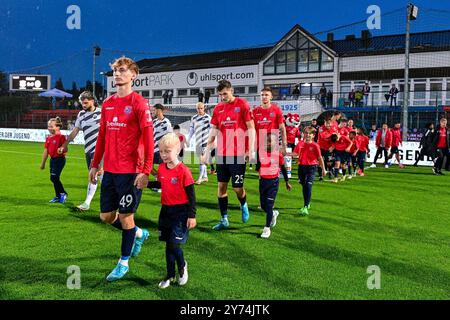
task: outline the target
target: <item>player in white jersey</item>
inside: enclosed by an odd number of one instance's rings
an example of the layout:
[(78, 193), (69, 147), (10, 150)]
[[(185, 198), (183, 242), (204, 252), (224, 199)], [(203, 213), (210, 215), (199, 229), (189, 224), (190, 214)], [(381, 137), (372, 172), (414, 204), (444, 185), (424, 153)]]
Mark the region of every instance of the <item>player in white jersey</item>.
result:
[(194, 140), (195, 146), (195, 152), (199, 160), (199, 176), (195, 184), (200, 184), (208, 181), (207, 170), (207, 164), (201, 162), (201, 157), (206, 147), (210, 130), (210, 126), (211, 116), (205, 113), (205, 108), (204, 103), (198, 102), (196, 105), (197, 110), (197, 114), (192, 117), (189, 129), (189, 134), (188, 138), (189, 144), (193, 136), (196, 139)]
[[(159, 154), (159, 146), (158, 144), (160, 139), (169, 132), (173, 132), (173, 129), (170, 120), (164, 116), (164, 106), (160, 104), (155, 104), (154, 109), (155, 107), (155, 119), (153, 119), (153, 126), (154, 148), (154, 156), (153, 163), (159, 165), (162, 161)], [(151, 174), (155, 175), (157, 170), (153, 169)]]
[[(94, 155), (95, 147), (100, 126), (101, 110), (100, 108), (96, 107), (96, 102), (93, 94), (89, 91), (85, 91), (80, 94), (79, 99), (83, 110), (80, 111), (77, 117), (74, 128), (68, 137), (66, 141), (58, 150), (59, 153), (67, 152), (68, 144), (75, 139), (75, 138), (81, 129), (83, 131), (85, 143), (85, 154), (88, 170), (90, 170), (90, 166)], [(85, 211), (89, 210), (91, 202), (95, 194), (97, 188), (97, 184), (93, 184), (89, 181), (88, 185), (86, 198), (84, 202), (76, 207), (80, 211)]]

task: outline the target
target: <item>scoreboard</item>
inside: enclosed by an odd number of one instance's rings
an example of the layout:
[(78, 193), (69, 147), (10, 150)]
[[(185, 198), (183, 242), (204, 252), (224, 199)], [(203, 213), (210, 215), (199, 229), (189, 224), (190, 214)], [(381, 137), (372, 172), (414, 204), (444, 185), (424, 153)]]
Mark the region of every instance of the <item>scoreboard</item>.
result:
[(38, 91), (36, 92), (46, 91), (50, 89), (50, 75), (18, 75), (10, 74), (10, 85), (9, 87), (10, 91)]

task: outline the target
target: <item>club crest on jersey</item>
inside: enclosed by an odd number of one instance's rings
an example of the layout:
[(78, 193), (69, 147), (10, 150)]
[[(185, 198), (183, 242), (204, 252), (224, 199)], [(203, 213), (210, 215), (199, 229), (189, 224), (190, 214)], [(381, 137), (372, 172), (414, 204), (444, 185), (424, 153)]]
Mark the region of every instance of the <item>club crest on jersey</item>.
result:
[(240, 107), (235, 107), (234, 111), (235, 113), (239, 113), (240, 111)]
[(125, 115), (126, 114), (130, 114), (132, 111), (132, 110), (131, 106), (126, 106), (124, 110)]
[(177, 177), (173, 177), (172, 179), (171, 177), (171, 184), (176, 185), (178, 181), (178, 178)]
[(97, 119), (97, 115), (95, 113), (92, 118), (94, 119), (92, 120), (96, 120)]

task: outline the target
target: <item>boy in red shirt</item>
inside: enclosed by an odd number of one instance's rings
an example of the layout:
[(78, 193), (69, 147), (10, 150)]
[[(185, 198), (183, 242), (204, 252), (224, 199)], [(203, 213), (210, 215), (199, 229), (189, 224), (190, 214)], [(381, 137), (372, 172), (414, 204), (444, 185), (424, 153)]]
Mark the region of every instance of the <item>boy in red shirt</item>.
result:
[(335, 157), (334, 176), (333, 183), (338, 183), (339, 170), (342, 164), (343, 177), (342, 179), (344, 182), (346, 175), (346, 167), (348, 160), (350, 150), (353, 143), (352, 142), (349, 137), (345, 135), (334, 134), (331, 136), (331, 140), (334, 144), (335, 152), (334, 151)]
[(61, 134), (60, 130), (62, 126), (61, 118), (57, 117), (49, 120), (48, 123), (48, 130), (50, 134), (46, 139), (43, 155), (40, 167), (41, 170), (45, 169), (45, 164), (49, 155), (50, 157), (50, 179), (54, 186), (55, 193), (55, 197), (48, 202), (55, 203), (57, 202), (64, 203), (67, 197), (67, 193), (64, 188), (60, 179), (60, 176), (66, 162), (65, 153), (58, 153), (58, 149), (63, 145), (66, 140), (65, 136)]
[(349, 157), (348, 168), (349, 174), (348, 179), (352, 179), (353, 176), (356, 176), (357, 158), (357, 154), (358, 150), (356, 142), (356, 132), (354, 131), (349, 131), (349, 137), (352, 142), (352, 145), (349, 152)]
[(358, 166), (359, 168), (358, 172), (360, 176), (364, 176), (364, 166), (366, 158), (366, 155), (370, 154), (369, 153), (369, 137), (364, 134), (364, 129), (362, 128), (357, 128), (358, 134), (355, 138), (356, 143), (358, 151), (357, 152), (357, 156)]
[(266, 136), (266, 150), (260, 149), (259, 152), (259, 159), (260, 163), (259, 174), (260, 178), (259, 183), (260, 201), (261, 207), (266, 213), (266, 223), (261, 236), (263, 238), (269, 238), (271, 233), (271, 227), (273, 228), (276, 224), (277, 217), (280, 213), (273, 209), (279, 186), (279, 174), (281, 169), (285, 182), (287, 190), (290, 191), (293, 187), (289, 184), (289, 180), (286, 168), (284, 165), (284, 158), (278, 147), (278, 134), (271, 133)]
[(196, 226), (196, 217), (194, 181), (192, 174), (189, 169), (184, 163), (180, 162), (177, 156), (180, 150), (180, 141), (176, 134), (172, 133), (167, 133), (159, 142), (160, 155), (163, 162), (158, 168), (157, 177), (157, 181), (148, 182), (147, 188), (161, 188), (161, 201), (162, 205), (159, 217), (158, 228), (160, 236), (158, 240), (166, 242), (166, 252), (167, 276), (159, 284), (159, 288), (167, 288), (171, 283), (175, 281), (175, 264), (177, 264), (179, 273), (178, 284), (182, 286), (186, 284), (188, 280), (188, 274), (187, 263), (184, 258), (183, 251), (179, 245), (186, 244), (188, 238), (189, 230)]
[(393, 129), (391, 129), (392, 135), (392, 145), (390, 150), (390, 154), (388, 157), (388, 164), (391, 165), (392, 163), (392, 158), (394, 154), (399, 164), (399, 168), (403, 168), (405, 167), (403, 164), (399, 154), (399, 148), (402, 144), (402, 136), (401, 129), (400, 131), (401, 126), (400, 122), (395, 123), (395, 124)]
[(118, 92), (107, 98), (102, 105), (100, 126), (93, 159), (90, 171), (90, 182), (96, 184), (99, 165), (103, 157), (104, 174), (101, 187), (100, 202), (100, 220), (122, 231), (121, 256), (116, 266), (106, 279), (111, 282), (120, 279), (129, 271), (129, 258), (138, 255), (142, 245), (149, 235), (147, 230), (138, 228), (135, 224), (134, 215), (138, 208), (142, 193), (142, 189), (146, 187), (153, 162), (153, 128), (150, 110), (147, 100), (132, 90), (132, 83), (137, 77), (139, 73), (138, 65), (131, 59), (124, 57), (120, 57), (112, 65), (114, 79)]
[[(184, 150), (187, 146), (187, 140), (185, 136), (180, 131), (180, 127), (179, 125), (175, 125), (173, 128), (174, 132), (178, 137), (180, 141), (180, 147), (179, 160), (183, 162), (184, 154)], [(207, 177), (206, 180), (202, 180), (206, 182), (208, 181)]]
[[(337, 132), (336, 129), (331, 127), (331, 120), (329, 119), (325, 121), (324, 125), (319, 128), (319, 132), (317, 133), (318, 137), (318, 144), (320, 148), (322, 157), (327, 169), (331, 172), (332, 161), (333, 153), (332, 155), (333, 148), (333, 144), (331, 140), (331, 135)], [(321, 167), (318, 168), (319, 177), (319, 181), (323, 181), (323, 176), (321, 172)]]
[(304, 202), (304, 207), (300, 210), (300, 214), (304, 216), (309, 214), (310, 205), (312, 194), (312, 187), (318, 163), (322, 169), (322, 176), (326, 175), (326, 171), (320, 148), (318, 144), (314, 142), (314, 138), (316, 131), (313, 127), (306, 127), (304, 130), (304, 141), (300, 141), (297, 145), (293, 153), (298, 156), (298, 169), (299, 181), (302, 187)]

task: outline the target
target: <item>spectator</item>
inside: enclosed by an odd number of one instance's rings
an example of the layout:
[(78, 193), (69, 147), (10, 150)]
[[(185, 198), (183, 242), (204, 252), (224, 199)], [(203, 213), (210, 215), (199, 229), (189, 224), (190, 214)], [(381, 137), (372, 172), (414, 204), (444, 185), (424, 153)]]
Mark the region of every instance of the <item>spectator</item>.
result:
[(363, 93), (361, 89), (359, 87), (355, 93), (355, 101), (356, 107), (360, 107), (361, 105), (361, 101), (363, 98)]
[(168, 102), (168, 92), (169, 91), (165, 90), (162, 96), (163, 98), (164, 104), (167, 104)]
[(333, 94), (331, 90), (330, 89), (327, 93), (327, 97), (326, 99), (327, 103), (327, 107), (332, 107)]
[(353, 88), (350, 93), (349, 91), (348, 98), (350, 107), (354, 107), (355, 105), (355, 92)]
[(392, 103), (394, 100), (394, 107), (398, 106), (396, 105), (397, 99), (397, 95), (399, 91), (396, 87), (395, 84), (392, 84), (392, 86), (390, 90), (389, 91), (390, 101), (390, 105), (392, 108)]
[(326, 88), (324, 84), (322, 84), (322, 86), (319, 91), (320, 102), (322, 106), (322, 107), (326, 107), (326, 102), (327, 92)]
[(67, 123), (67, 130), (73, 130), (74, 126), (74, 123), (73, 125), (72, 120), (68, 120)]
[(211, 91), (209, 90), (205, 90), (205, 104), (208, 104), (209, 103), (209, 99), (211, 94)]
[(199, 89), (198, 96), (198, 102), (203, 102), (204, 96), (203, 92), (200, 90)]
[(294, 101), (295, 100), (297, 100), (300, 94), (299, 85), (296, 85), (293, 90), (292, 93)]
[(368, 105), (368, 101), (370, 90), (370, 85), (369, 87), (368, 82), (365, 82), (365, 84), (362, 91), (363, 92), (364, 106), (367, 106)]
[(173, 92), (172, 90), (169, 90), (168, 95), (168, 104), (172, 104)]

